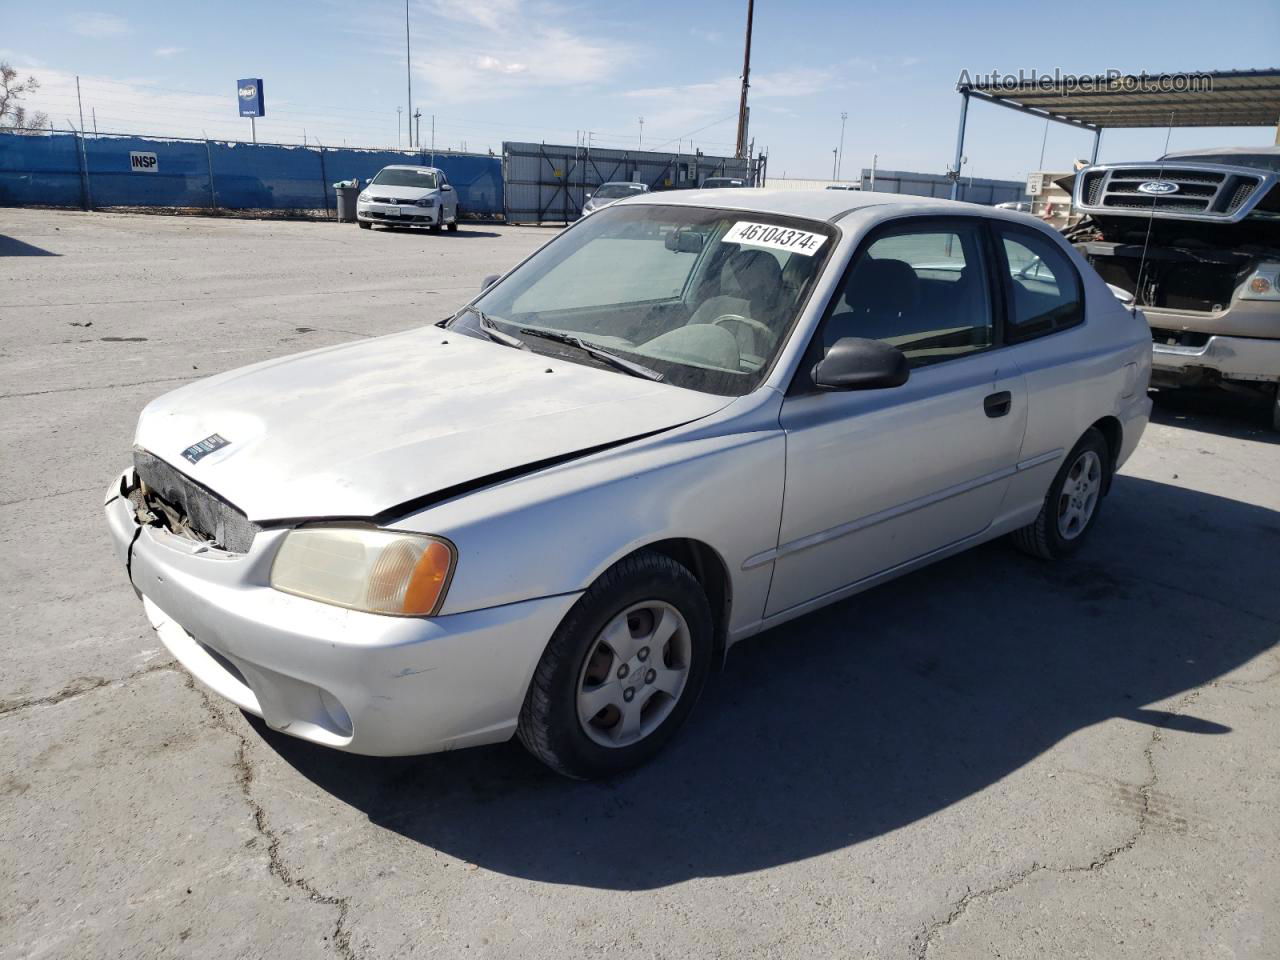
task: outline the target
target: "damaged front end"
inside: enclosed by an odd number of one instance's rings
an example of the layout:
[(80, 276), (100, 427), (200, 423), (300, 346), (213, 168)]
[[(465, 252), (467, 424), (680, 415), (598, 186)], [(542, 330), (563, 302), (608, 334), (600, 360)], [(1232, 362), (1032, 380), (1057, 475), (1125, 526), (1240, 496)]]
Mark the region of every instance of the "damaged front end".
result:
[(158, 527), (184, 539), (235, 554), (247, 554), (261, 528), (236, 507), (145, 450), (135, 449), (133, 475), (122, 480), (120, 494), (132, 504), (137, 522), (142, 525)]

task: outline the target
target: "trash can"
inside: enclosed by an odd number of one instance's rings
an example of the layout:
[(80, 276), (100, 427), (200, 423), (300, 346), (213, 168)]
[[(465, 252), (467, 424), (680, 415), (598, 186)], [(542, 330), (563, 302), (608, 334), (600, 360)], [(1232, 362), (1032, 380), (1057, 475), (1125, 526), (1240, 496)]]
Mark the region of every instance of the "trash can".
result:
[(348, 223), (356, 222), (357, 199), (359, 192), (358, 180), (341, 181), (333, 184), (336, 196), (337, 210), (337, 218), (339, 222)]

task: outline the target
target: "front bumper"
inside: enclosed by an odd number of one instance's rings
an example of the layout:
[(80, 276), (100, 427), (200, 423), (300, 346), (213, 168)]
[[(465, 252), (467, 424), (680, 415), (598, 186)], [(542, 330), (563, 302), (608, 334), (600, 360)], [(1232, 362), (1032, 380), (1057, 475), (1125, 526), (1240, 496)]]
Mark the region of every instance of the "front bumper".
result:
[(443, 224), (443, 204), (437, 204), (433, 207), (397, 206), (365, 202), (357, 202), (356, 218), (362, 221), (410, 226), (439, 225)]
[(1280, 339), (1268, 339), (1222, 336), (1209, 336), (1205, 344), (1194, 346), (1169, 345), (1157, 342), (1153, 344), (1153, 380), (1192, 383), (1203, 378), (1205, 371), (1212, 371), (1224, 379), (1250, 381), (1280, 381)]
[(271, 529), (258, 535), (249, 554), (232, 554), (204, 547), (154, 527), (139, 525), (118, 481), (108, 490), (105, 508), (113, 544), (163, 644), (196, 679), (240, 708), (263, 718), (272, 729), (337, 749), (369, 755), (413, 755), (501, 741), (513, 735), (527, 687), (546, 643), (579, 594), (555, 596), (435, 618), (389, 617), (353, 611), (282, 593), (268, 586), (269, 567), (285, 531)]

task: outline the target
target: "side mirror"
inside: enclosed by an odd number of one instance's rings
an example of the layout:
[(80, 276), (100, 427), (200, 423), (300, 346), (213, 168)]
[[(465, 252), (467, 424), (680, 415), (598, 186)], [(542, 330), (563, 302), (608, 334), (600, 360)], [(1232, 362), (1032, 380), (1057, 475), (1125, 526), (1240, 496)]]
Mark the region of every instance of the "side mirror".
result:
[(449, 183), (443, 183), (440, 188), (444, 192), (452, 192), (453, 188)]
[(592, 196), (592, 194), (591, 193), (587, 193), (586, 192), (585, 197), (586, 200), (590, 200)]
[(487, 289), (500, 279), (500, 274), (491, 274), (484, 277), (481, 283), (480, 288), (481, 292)]
[(813, 367), (812, 378), (818, 388), (833, 390), (859, 390), (901, 386), (908, 380), (909, 366), (905, 354), (898, 348), (879, 340), (851, 337), (846, 337), (839, 340), (828, 349), (822, 360)]

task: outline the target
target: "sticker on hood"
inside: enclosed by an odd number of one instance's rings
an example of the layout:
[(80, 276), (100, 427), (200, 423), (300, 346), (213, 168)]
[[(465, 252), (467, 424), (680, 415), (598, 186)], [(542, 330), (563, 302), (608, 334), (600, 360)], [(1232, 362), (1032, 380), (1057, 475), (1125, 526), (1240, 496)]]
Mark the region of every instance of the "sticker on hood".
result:
[(215, 433), (184, 450), (182, 456), (192, 464), (196, 464), (205, 456), (229, 445), (230, 441)]
[(823, 234), (768, 224), (749, 222), (737, 222), (722, 238), (722, 242), (774, 249), (809, 256), (815, 255), (827, 239)]

